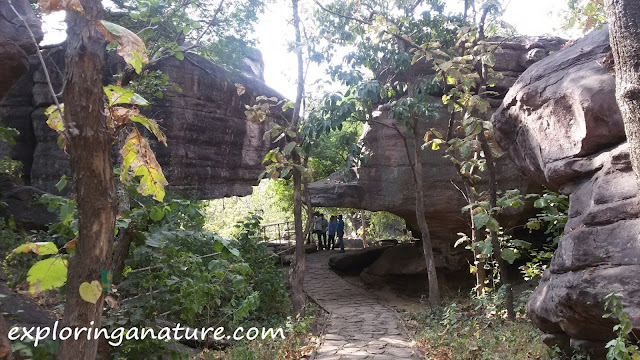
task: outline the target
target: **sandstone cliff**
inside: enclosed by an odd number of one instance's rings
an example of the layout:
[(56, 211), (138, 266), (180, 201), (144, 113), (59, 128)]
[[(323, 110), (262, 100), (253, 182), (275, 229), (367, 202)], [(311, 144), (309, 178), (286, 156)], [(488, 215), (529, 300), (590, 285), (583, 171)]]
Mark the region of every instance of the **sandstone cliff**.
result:
[[(388, 211), (404, 218), (412, 229), (416, 229), (414, 185), (404, 145), (401, 137), (393, 128), (374, 123), (366, 126), (361, 139), (366, 149), (371, 155), (370, 161), (353, 170), (346, 180), (335, 174), (326, 179), (310, 184), (311, 202), (314, 206), (327, 207), (347, 207), (365, 209), (373, 211)], [(468, 215), (461, 212), (461, 208), (467, 204), (460, 190), (462, 185), (454, 165), (439, 152), (424, 150), (422, 155), (426, 217), (433, 243), (437, 266), (452, 271), (466, 269), (468, 252), (462, 248), (453, 248), (459, 232), (469, 230)], [(541, 38), (521, 37), (506, 41), (502, 38), (496, 41), (501, 44), (502, 51), (496, 54), (495, 70), (505, 75), (496, 85), (495, 91), (505, 94), (522, 71), (551, 52), (559, 49), (564, 41), (558, 38)], [(506, 156), (498, 160), (498, 177), (501, 189), (519, 188), (524, 193), (538, 190), (538, 185), (523, 175)], [(419, 130), (423, 133), (430, 128), (435, 128), (446, 134), (448, 115), (443, 116)], [(377, 121), (390, 125), (393, 121), (383, 114)], [(492, 99), (492, 104), (499, 105), (500, 99)], [(427, 74), (429, 69), (425, 68), (421, 71)], [(512, 217), (504, 220), (519, 220)], [(434, 98), (434, 102), (440, 102), (439, 98)]]
[(547, 341), (565, 346), (570, 344), (602, 349), (605, 341), (613, 337), (613, 320), (603, 318), (605, 296), (613, 291), (624, 295), (623, 302), (634, 324), (640, 324), (640, 278), (636, 275), (640, 269), (640, 218), (640, 199), (630, 164), (622, 120), (615, 99), (615, 81), (605, 57), (610, 50), (607, 28), (591, 33), (574, 44), (538, 62), (525, 71), (508, 93), (493, 118), (497, 140), (518, 166), (530, 176), (550, 187), (570, 195), (569, 221), (550, 266), (529, 301), (527, 308), (529, 316), (546, 334)]
[[(269, 141), (262, 140), (267, 124), (247, 122), (244, 112), (244, 105), (253, 103), (258, 95), (283, 97), (262, 82), (262, 63), (258, 53), (252, 54), (251, 67), (259, 72), (250, 76), (231, 73), (223, 68), (195, 54), (188, 53), (183, 61), (172, 58), (165, 59), (154, 66), (154, 70), (159, 70), (166, 74), (181, 90), (168, 89), (161, 100), (157, 100), (150, 109), (144, 110), (148, 115), (161, 120), (161, 127), (167, 136), (168, 147), (156, 144), (152, 146), (170, 184), (168, 190), (201, 199), (250, 194), (263, 167), (261, 161), (271, 145)], [(58, 148), (56, 134), (46, 125), (44, 111), (52, 102), (41, 67), (35, 58), (30, 57), (31, 69), (0, 103), (0, 116), (6, 125), (17, 128), (20, 132), (17, 146), (0, 149), (0, 155), (8, 155), (23, 162), (27, 182), (40, 189), (57, 193), (54, 186), (63, 174), (69, 174), (68, 156)], [(56, 48), (45, 51), (44, 55), (56, 92), (62, 88), (64, 69), (64, 48)], [(122, 63), (118, 58), (110, 56), (107, 61), (105, 83), (115, 74), (122, 71)], [(238, 95), (234, 83), (242, 83), (247, 90), (242, 96)]]

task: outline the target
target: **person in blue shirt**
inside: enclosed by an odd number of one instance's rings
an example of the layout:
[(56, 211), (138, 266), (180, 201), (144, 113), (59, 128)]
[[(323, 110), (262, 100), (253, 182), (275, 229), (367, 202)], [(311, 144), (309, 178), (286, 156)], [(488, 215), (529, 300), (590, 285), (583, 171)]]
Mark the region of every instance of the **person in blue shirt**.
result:
[(327, 250), (329, 250), (329, 248), (333, 250), (335, 249), (335, 238), (337, 226), (337, 221), (336, 216), (331, 215), (328, 225), (328, 239)]
[(343, 238), (344, 234), (344, 223), (342, 215), (338, 215), (337, 219), (336, 230), (337, 235), (341, 253), (344, 253), (344, 242)]

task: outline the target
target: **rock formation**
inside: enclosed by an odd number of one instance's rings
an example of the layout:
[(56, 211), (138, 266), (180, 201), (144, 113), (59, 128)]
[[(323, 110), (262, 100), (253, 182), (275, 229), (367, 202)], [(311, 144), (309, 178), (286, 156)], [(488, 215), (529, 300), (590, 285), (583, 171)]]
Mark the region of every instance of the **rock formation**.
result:
[[(26, 27), (16, 14), (7, 1), (0, 2), (0, 64), (3, 64), (0, 68), (0, 99), (2, 99), (28, 69), (29, 65), (27, 55), (36, 52), (36, 47)], [(43, 36), (40, 26), (40, 22), (33, 12), (29, 4), (28, 0), (16, 0), (12, 2), (15, 9), (25, 21), (33, 33), (37, 41), (42, 40)]]
[(603, 349), (605, 341), (613, 337), (613, 319), (603, 319), (605, 295), (614, 292), (622, 294), (626, 311), (635, 325), (640, 327), (640, 278), (636, 275), (640, 269), (640, 218), (640, 200), (637, 196), (638, 189), (631, 168), (622, 120), (616, 103), (614, 77), (605, 60), (610, 50), (607, 28), (591, 33), (572, 45), (538, 62), (525, 71), (508, 93), (493, 117), (497, 140), (518, 166), (530, 176), (549, 187), (570, 195), (569, 219), (551, 264), (529, 301), (527, 308), (530, 317), (546, 334), (547, 341), (567, 348), (568, 344)]
[[(408, 164), (406, 152), (401, 136), (391, 127), (373, 123), (366, 126), (361, 139), (365, 148), (371, 155), (369, 162), (352, 171), (346, 180), (336, 174), (310, 185), (311, 202), (314, 206), (329, 207), (347, 207), (378, 211), (387, 211), (404, 218), (412, 229), (417, 229), (415, 215), (415, 193), (411, 170)], [(422, 154), (426, 217), (430, 230), (438, 265), (450, 271), (457, 271), (467, 267), (465, 258), (469, 253), (462, 248), (452, 248), (460, 232), (469, 229), (468, 215), (461, 212), (461, 208), (467, 204), (460, 190), (462, 186), (454, 165), (439, 152), (424, 150)], [(496, 55), (495, 70), (505, 75), (493, 89), (503, 95), (512, 84), (520, 73), (539, 58), (559, 49), (564, 41), (557, 38), (535, 38), (523, 37), (510, 41), (496, 40), (504, 50)], [(524, 193), (538, 190), (538, 186), (527, 180), (506, 156), (498, 160), (500, 189), (519, 188)], [(430, 128), (435, 128), (445, 134), (448, 124), (448, 114), (443, 116), (419, 130), (423, 133)], [(390, 126), (393, 122), (384, 112), (377, 120)], [(492, 103), (500, 104), (499, 99), (492, 99)], [(434, 102), (440, 102), (439, 98), (434, 98)], [(423, 74), (430, 69), (424, 68)]]
[[(154, 65), (152, 69), (164, 72), (181, 90), (167, 89), (162, 99), (157, 99), (151, 108), (143, 110), (148, 115), (161, 120), (160, 126), (167, 136), (168, 147), (156, 143), (152, 146), (170, 184), (168, 190), (201, 199), (250, 194), (263, 167), (261, 161), (271, 145), (263, 136), (267, 125), (263, 123), (253, 123), (246, 120), (244, 104), (254, 104), (256, 95), (283, 97), (263, 83), (261, 59), (257, 53), (252, 53), (246, 69), (257, 71), (251, 76), (233, 74), (221, 67), (195, 54), (188, 53), (182, 61), (170, 57)], [(30, 58), (31, 69), (0, 103), (0, 114), (6, 125), (17, 128), (20, 132), (17, 146), (0, 150), (0, 155), (9, 154), (12, 158), (23, 161), (26, 181), (39, 189), (56, 193), (55, 185), (63, 174), (69, 174), (68, 156), (57, 146), (57, 134), (47, 127), (44, 111), (52, 102), (41, 68), (35, 58)], [(61, 90), (64, 71), (64, 48), (46, 50), (44, 56), (56, 91)], [(105, 80), (123, 70), (121, 61), (114, 56), (108, 56)], [(246, 91), (242, 96), (238, 95), (235, 83), (244, 84)]]

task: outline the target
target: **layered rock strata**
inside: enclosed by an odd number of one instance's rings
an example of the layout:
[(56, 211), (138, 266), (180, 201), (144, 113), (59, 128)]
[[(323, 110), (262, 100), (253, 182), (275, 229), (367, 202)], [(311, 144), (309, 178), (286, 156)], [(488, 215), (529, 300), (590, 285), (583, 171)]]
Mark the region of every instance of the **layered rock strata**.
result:
[(622, 294), (626, 312), (640, 331), (640, 277), (636, 276), (640, 268), (640, 200), (637, 196), (638, 189), (631, 168), (622, 120), (615, 98), (615, 80), (606, 60), (610, 49), (607, 28), (591, 33), (572, 45), (538, 62), (525, 71), (508, 93), (493, 117), (497, 140), (519, 167), (531, 177), (551, 188), (570, 195), (569, 219), (550, 266), (529, 301), (527, 308), (529, 316), (546, 334), (547, 341), (567, 347), (571, 345), (589, 347), (601, 350), (605, 341), (613, 337), (613, 320), (603, 318), (605, 295), (614, 292)]
[[(263, 167), (261, 161), (272, 144), (262, 136), (267, 129), (267, 124), (246, 121), (245, 104), (254, 104), (256, 96), (283, 97), (262, 82), (262, 62), (258, 53), (253, 54), (250, 62), (255, 73), (248, 76), (233, 74), (221, 67), (197, 55), (188, 53), (183, 61), (173, 58), (164, 59), (152, 68), (164, 72), (179, 90), (171, 86), (164, 93), (162, 99), (156, 99), (150, 109), (143, 109), (147, 115), (160, 120), (161, 129), (166, 133), (168, 146), (151, 143), (153, 148), (169, 182), (168, 190), (199, 199), (208, 199), (229, 196), (250, 194)], [(53, 102), (47, 87), (42, 70), (35, 58), (29, 58), (31, 69), (0, 103), (0, 115), (6, 125), (17, 128), (20, 132), (17, 146), (1, 149), (0, 156), (5, 154), (23, 162), (26, 181), (41, 190), (58, 193), (54, 186), (63, 174), (70, 174), (68, 156), (57, 146), (57, 134), (47, 127), (44, 111)], [(64, 48), (46, 50), (44, 55), (56, 92), (62, 88), (64, 69)], [(116, 56), (109, 56), (105, 74), (105, 82), (124, 69), (122, 63)], [(246, 90), (242, 95), (238, 94), (236, 83), (242, 84)], [(283, 115), (275, 111), (273, 116)]]

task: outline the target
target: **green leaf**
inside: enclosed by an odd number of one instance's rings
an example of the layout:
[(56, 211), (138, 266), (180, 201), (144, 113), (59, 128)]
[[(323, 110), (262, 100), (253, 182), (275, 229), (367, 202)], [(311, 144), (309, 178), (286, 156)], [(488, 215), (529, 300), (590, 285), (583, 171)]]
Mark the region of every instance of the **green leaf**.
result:
[(490, 216), (486, 212), (482, 212), (473, 216), (476, 229), (480, 229), (486, 225), (489, 220)]
[(131, 90), (123, 88), (119, 86), (112, 85), (104, 86), (104, 91), (107, 96), (109, 104), (109, 107), (119, 104), (129, 104), (136, 105), (145, 106), (149, 105), (148, 101), (138, 94)]
[(102, 294), (102, 288), (100, 282), (94, 279), (91, 283), (85, 282), (82, 283), (79, 288), (79, 292), (82, 299), (93, 304), (95, 304)]
[(181, 52), (176, 52), (175, 55), (176, 58), (181, 61), (184, 60), (184, 54)]
[(513, 249), (509, 248), (504, 248), (506, 249), (502, 249), (501, 255), (503, 259), (509, 263), (509, 264), (513, 264), (513, 262), (517, 259), (518, 255), (517, 254)]
[(27, 274), (27, 280), (29, 283), (29, 293), (37, 294), (45, 290), (48, 290), (62, 286), (66, 282), (67, 276), (67, 271), (68, 263), (66, 259), (58, 256), (39, 261), (31, 267)]
[(64, 109), (64, 104), (60, 104), (60, 110), (57, 105), (52, 105), (48, 107), (45, 111), (45, 115), (48, 117), (46, 122), (49, 127), (59, 133), (64, 132), (65, 128), (63, 117)]
[(29, 242), (24, 244), (23, 244), (18, 247), (11, 252), (14, 253), (25, 253), (32, 252), (39, 255), (47, 255), (58, 254), (58, 249), (54, 242)]
[(494, 217), (490, 216), (489, 217), (486, 223), (486, 227), (490, 230), (495, 231), (499, 231), (500, 226), (498, 222)]
[(134, 115), (129, 118), (133, 121), (139, 123), (149, 130), (152, 133), (156, 136), (156, 138), (166, 146), (167, 146), (167, 140), (165, 135), (160, 129), (158, 124), (156, 120), (148, 118), (142, 115)]
[(296, 145), (296, 143), (294, 142), (290, 142), (289, 145), (288, 143), (284, 149), (284, 153), (285, 155), (289, 155), (293, 149)]
[(60, 177), (62, 178), (57, 182), (55, 186), (58, 190), (58, 191), (62, 191), (66, 186), (68, 183), (67, 179), (66, 174), (64, 174)]
[(165, 214), (164, 210), (162, 208), (156, 207), (151, 210), (149, 214), (150, 218), (155, 221), (159, 221), (164, 218)]

